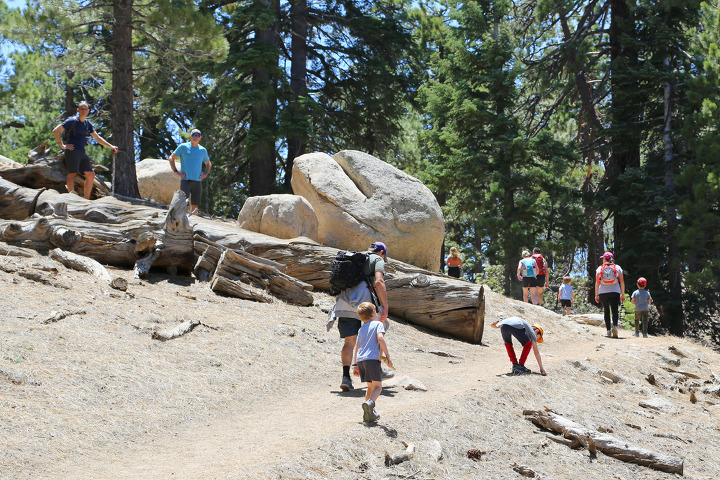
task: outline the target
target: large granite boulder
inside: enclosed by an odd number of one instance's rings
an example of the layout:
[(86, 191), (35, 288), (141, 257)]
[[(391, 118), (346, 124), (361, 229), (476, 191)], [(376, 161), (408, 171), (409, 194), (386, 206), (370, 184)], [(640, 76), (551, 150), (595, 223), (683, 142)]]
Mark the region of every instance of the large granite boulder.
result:
[(247, 199), (239, 214), (237, 222), (241, 228), (271, 236), (276, 238), (287, 239), (303, 236), (318, 242), (318, 219), (313, 208), (309, 202), (301, 196), (285, 194), (270, 195), (251, 197)]
[(173, 172), (168, 161), (161, 159), (145, 159), (136, 164), (136, 168), (139, 191), (142, 198), (151, 199), (163, 204), (170, 205), (175, 191), (180, 190), (180, 177)]
[(21, 168), (25, 166), (9, 158), (0, 155), (0, 170), (9, 169)]
[(339, 152), (332, 157), (323, 153), (306, 154), (295, 159), (291, 183), (294, 193), (307, 199), (314, 209), (318, 219), (318, 234), (320, 243), (338, 248), (365, 251), (374, 240), (381, 240), (387, 244), (390, 257), (433, 271), (439, 271), (441, 250), (444, 234), (444, 219), (440, 208), (432, 192), (418, 180), (390, 165), (368, 154), (357, 151), (348, 150)]

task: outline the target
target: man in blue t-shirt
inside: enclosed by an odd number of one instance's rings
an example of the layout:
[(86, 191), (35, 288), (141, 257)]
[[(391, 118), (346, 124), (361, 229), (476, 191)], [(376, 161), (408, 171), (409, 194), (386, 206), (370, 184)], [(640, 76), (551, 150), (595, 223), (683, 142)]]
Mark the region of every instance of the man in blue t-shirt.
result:
[[(186, 142), (179, 145), (169, 159), (170, 166), (175, 173), (181, 177), (181, 189), (190, 200), (191, 208), (190, 215), (197, 212), (202, 190), (202, 180), (208, 176), (211, 168), (211, 163), (206, 149), (198, 144), (203, 136), (198, 128), (191, 131), (191, 137), (190, 142)], [(179, 158), (181, 164), (179, 172), (176, 167), (175, 160)], [(207, 166), (203, 172), (203, 165)]]
[[(75, 191), (75, 178), (78, 173), (83, 172), (85, 177), (84, 190), (84, 197), (89, 200), (92, 190), (95, 176), (90, 159), (85, 150), (88, 135), (92, 136), (98, 143), (112, 149), (114, 154), (118, 152), (118, 147), (111, 144), (97, 134), (92, 125), (86, 118), (89, 113), (89, 105), (83, 101), (78, 104), (76, 116), (69, 117), (63, 122), (55, 127), (52, 131), (56, 141), (64, 152), (65, 164), (68, 172), (66, 186), (69, 193)], [(68, 132), (64, 141), (61, 134), (66, 131)]]

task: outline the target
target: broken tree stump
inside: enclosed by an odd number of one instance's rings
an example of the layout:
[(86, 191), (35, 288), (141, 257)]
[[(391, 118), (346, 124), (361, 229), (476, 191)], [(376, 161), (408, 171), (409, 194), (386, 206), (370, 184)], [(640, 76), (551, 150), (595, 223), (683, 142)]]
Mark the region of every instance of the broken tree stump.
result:
[(590, 449), (592, 447), (606, 455), (623, 461), (640, 465), (665, 472), (683, 474), (683, 459), (651, 451), (639, 446), (630, 444), (605, 433), (589, 429), (552, 411), (524, 411), (525, 418), (538, 426), (561, 434), (564, 438)]

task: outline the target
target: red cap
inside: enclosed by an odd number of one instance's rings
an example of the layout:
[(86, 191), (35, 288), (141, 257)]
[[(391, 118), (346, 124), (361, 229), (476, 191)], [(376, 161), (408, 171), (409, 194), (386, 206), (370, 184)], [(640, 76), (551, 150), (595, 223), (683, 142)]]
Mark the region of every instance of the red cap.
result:
[(637, 281), (637, 283), (639, 286), (643, 286), (643, 287), (647, 285), (647, 281), (644, 277), (640, 277)]

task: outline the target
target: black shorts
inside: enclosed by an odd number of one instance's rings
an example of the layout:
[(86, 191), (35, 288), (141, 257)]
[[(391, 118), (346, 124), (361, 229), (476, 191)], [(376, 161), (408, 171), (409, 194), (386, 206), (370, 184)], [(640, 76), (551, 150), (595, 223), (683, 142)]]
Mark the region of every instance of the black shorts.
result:
[(84, 149), (79, 149), (75, 150), (64, 150), (64, 157), (65, 165), (69, 174), (93, 171), (91, 161)]
[(357, 335), (362, 324), (362, 322), (358, 319), (346, 317), (338, 317), (337, 322), (339, 332), (341, 338), (351, 337)]
[(361, 382), (379, 381), (380, 383), (382, 380), (382, 369), (380, 360), (366, 360), (358, 362), (358, 367), (360, 375)]
[(562, 307), (571, 307), (572, 303), (571, 300), (569, 300), (561, 299), (560, 302)]
[(454, 277), (456, 278), (460, 278), (461, 274), (461, 268), (458, 266), (448, 266), (448, 276)]
[(190, 205), (198, 205), (200, 204), (202, 189), (202, 182), (192, 180), (182, 179), (181, 181), (180, 188), (190, 200)]
[(534, 277), (523, 277), (522, 280), (522, 284), (523, 288), (528, 287), (533, 287), (535, 286), (536, 278)]
[(514, 337), (519, 341), (520, 345), (525, 345), (531, 341), (525, 329), (503, 324), (500, 327), (501, 331), (501, 335), (503, 339), (504, 343), (512, 345), (512, 337)]
[(535, 285), (533, 286), (538, 287), (545, 287), (546, 275), (542, 274), (544, 275), (538, 275), (534, 278), (536, 278)]

